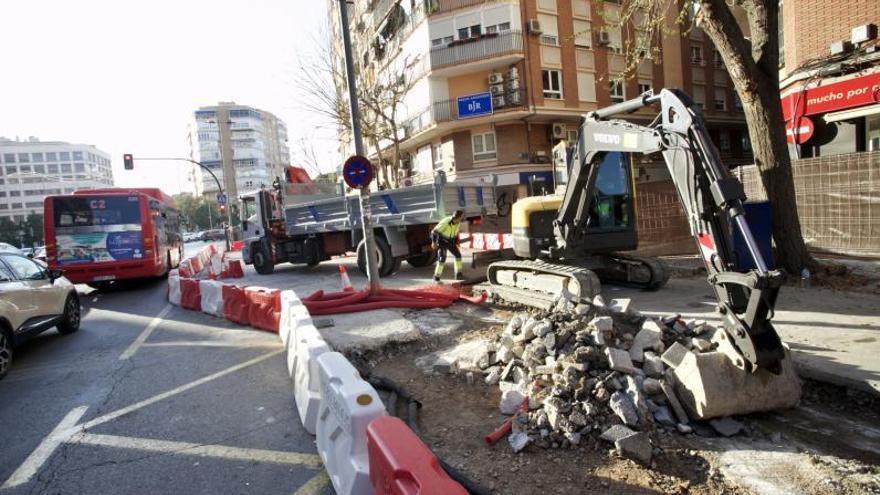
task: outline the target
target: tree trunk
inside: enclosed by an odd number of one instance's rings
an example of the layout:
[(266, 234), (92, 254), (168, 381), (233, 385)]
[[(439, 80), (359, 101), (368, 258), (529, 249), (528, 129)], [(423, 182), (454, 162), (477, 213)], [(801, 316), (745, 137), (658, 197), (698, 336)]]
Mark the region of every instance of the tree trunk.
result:
[(798, 274), (804, 266), (814, 271), (819, 267), (808, 252), (803, 239), (798, 213), (790, 159), (786, 143), (780, 98), (778, 74), (778, 41), (776, 35), (778, 7), (774, 0), (745, 0), (742, 5), (749, 14), (750, 39), (744, 35), (725, 0), (701, 0), (700, 25), (719, 51), (742, 103), (747, 123), (755, 163), (760, 173), (768, 199), (771, 203), (773, 238), (776, 245), (776, 264), (791, 274)]

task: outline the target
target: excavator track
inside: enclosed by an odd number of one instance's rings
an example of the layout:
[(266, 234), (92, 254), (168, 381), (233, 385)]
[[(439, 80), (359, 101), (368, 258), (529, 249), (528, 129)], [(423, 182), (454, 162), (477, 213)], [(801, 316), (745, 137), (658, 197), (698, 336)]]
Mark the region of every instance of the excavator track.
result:
[(595, 273), (588, 268), (550, 263), (539, 260), (514, 260), (491, 263), (487, 271), (488, 283), (487, 292), (502, 299), (543, 309), (549, 309), (557, 298), (563, 295), (575, 301), (590, 300), (600, 292), (601, 286), (599, 279)]
[(653, 258), (613, 254), (615, 255), (598, 255), (578, 260), (578, 265), (555, 264), (540, 260), (519, 260), (495, 262), (489, 265), (487, 275), (489, 285), (484, 289), (492, 295), (508, 301), (548, 310), (562, 293), (574, 301), (590, 300), (601, 291), (601, 282), (635, 287), (647, 290), (657, 290), (667, 283), (669, 275), (663, 264)]

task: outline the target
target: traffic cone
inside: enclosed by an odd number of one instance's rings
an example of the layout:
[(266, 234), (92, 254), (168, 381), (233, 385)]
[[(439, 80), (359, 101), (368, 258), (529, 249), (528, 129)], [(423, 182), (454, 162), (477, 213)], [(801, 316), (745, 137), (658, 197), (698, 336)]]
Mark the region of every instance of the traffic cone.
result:
[(344, 265), (339, 264), (339, 270), (341, 278), (343, 291), (355, 291), (352, 285), (346, 269)]

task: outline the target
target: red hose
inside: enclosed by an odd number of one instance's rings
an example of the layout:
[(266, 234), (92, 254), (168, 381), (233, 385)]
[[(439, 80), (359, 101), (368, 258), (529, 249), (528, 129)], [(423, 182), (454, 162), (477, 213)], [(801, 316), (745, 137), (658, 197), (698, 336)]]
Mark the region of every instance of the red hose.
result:
[[(497, 429), (484, 437), (484, 440), (487, 444), (491, 445), (506, 435), (511, 431), (514, 418), (516, 416), (509, 418)], [(519, 407), (521, 412), (527, 412), (529, 401), (527, 396)]]
[(471, 297), (458, 294), (452, 294), (427, 290), (416, 290), (381, 288), (377, 291), (372, 291), (368, 288), (356, 292), (348, 291), (326, 293), (320, 289), (302, 300), (311, 315), (323, 315), (349, 313), (391, 308), (414, 309), (444, 308), (460, 300), (477, 304), (482, 303), (485, 299), (485, 295)]

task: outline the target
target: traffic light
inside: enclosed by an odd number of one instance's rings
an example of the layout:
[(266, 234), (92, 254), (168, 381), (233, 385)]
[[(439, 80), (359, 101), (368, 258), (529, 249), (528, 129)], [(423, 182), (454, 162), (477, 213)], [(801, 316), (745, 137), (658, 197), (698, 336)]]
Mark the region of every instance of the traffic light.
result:
[(124, 169), (127, 170), (133, 170), (134, 166), (133, 160), (133, 155), (131, 154), (125, 154), (123, 155), (124, 163)]
[(224, 204), (220, 204), (219, 206), (219, 210), (221, 214), (225, 213), (226, 205)]

